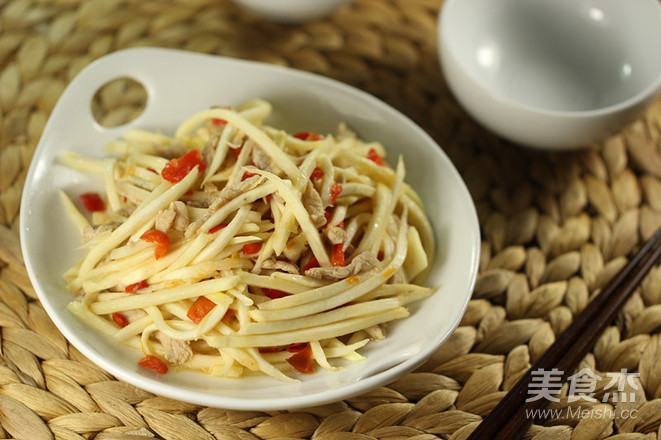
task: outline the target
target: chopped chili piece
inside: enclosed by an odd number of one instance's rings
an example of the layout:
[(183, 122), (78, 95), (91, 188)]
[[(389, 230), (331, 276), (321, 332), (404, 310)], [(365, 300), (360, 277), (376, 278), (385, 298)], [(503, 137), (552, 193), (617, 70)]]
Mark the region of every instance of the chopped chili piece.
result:
[(149, 285), (146, 280), (143, 280), (129, 285), (128, 284), (125, 288), (125, 293), (134, 293), (141, 289), (148, 287)]
[(187, 317), (197, 324), (217, 305), (215, 303), (204, 296), (199, 296), (196, 301), (192, 304), (187, 313)]
[(128, 319), (122, 314), (116, 312), (112, 314), (112, 318), (116, 324), (123, 328), (127, 326), (128, 324)]
[(230, 150), (233, 154), (235, 158), (239, 156), (242, 150), (245, 143), (245, 140), (239, 147), (235, 148), (230, 148)]
[(245, 171), (243, 175), (241, 180), (243, 181), (253, 176), (257, 176), (260, 174), (251, 172), (248, 171)]
[(323, 138), (318, 135), (312, 132), (300, 132), (293, 134), (293, 136), (299, 139), (309, 141), (313, 141), (320, 140)]
[(306, 341), (301, 343), (295, 343), (291, 344), (286, 347), (286, 351), (290, 353), (298, 353), (303, 351), (307, 349), (309, 345)]
[(322, 169), (317, 167), (317, 168), (314, 169), (310, 176), (311, 181), (312, 180), (315, 180), (321, 178), (323, 178), (324, 174), (323, 170)]
[(371, 160), (377, 164), (381, 166), (385, 166), (385, 163), (374, 148), (371, 148), (367, 154), (367, 158)]
[(333, 183), (331, 186), (330, 190), (331, 198), (331, 204), (335, 204), (335, 201), (336, 203), (338, 197), (342, 191), (342, 185), (339, 183)]
[(274, 353), (278, 352), (282, 350), (282, 347), (276, 347), (278, 346), (274, 347), (259, 347), (258, 349), (259, 353), (265, 354), (270, 353)]
[(298, 371), (305, 374), (311, 374), (315, 372), (314, 362), (311, 349), (308, 345), (305, 349), (299, 352), (294, 354), (286, 359), (288, 363)]
[[(225, 119), (219, 118), (212, 118), (211, 121), (213, 125), (223, 125), (227, 124), (227, 121)], [(230, 106), (216, 106), (213, 108), (218, 108), (230, 110), (233, 108)]]
[(379, 261), (383, 261), (384, 257), (385, 256), (383, 251), (381, 250), (379, 250), (377, 254), (377, 258)]
[(258, 254), (261, 249), (262, 245), (263, 244), (259, 242), (257, 243), (251, 243), (243, 245), (242, 249), (243, 253), (249, 255), (254, 254)]
[(79, 196), (88, 211), (95, 212), (100, 212), (105, 211), (106, 207), (104, 202), (98, 193), (84, 193)]
[(211, 234), (212, 234), (228, 226), (228, 224), (226, 223), (221, 223), (209, 229), (208, 233)]
[(164, 374), (168, 372), (168, 367), (166, 363), (158, 357), (152, 355), (148, 355), (142, 359), (138, 363), (138, 365), (144, 368), (150, 369), (160, 374)]
[[(324, 226), (329, 226), (332, 218), (332, 214), (331, 213), (328, 209), (324, 211), (324, 215), (326, 220), (326, 225)], [(344, 220), (341, 220), (336, 226), (342, 229), (345, 227)]]
[(319, 267), (319, 263), (316, 257), (314, 256), (312, 256), (308, 262), (307, 262), (303, 268), (303, 273), (309, 269), (316, 267)]
[[(333, 217), (334, 216), (330, 213), (331, 212), (327, 210), (325, 211), (324, 212), (324, 217), (326, 217), (326, 226), (330, 226), (330, 222)], [(339, 223), (334, 226), (337, 226), (339, 228), (344, 229), (344, 220), (340, 220), (340, 222)]]
[(170, 160), (163, 169), (161, 173), (162, 177), (169, 182), (174, 183), (181, 181), (187, 174), (197, 166), (199, 166), (199, 171), (201, 172), (205, 169), (205, 165), (201, 158), (199, 150), (192, 150), (181, 157)]
[(269, 298), (272, 299), (282, 298), (283, 297), (288, 296), (291, 294), (276, 289), (264, 288), (262, 288), (263, 293)]
[(155, 229), (151, 229), (142, 234), (141, 239), (147, 242), (156, 244), (155, 253), (155, 257), (158, 261), (167, 251), (169, 243), (169, 237), (163, 232)]
[(343, 243), (333, 245), (331, 260), (332, 266), (346, 266), (345, 259), (345, 254), (343, 248)]

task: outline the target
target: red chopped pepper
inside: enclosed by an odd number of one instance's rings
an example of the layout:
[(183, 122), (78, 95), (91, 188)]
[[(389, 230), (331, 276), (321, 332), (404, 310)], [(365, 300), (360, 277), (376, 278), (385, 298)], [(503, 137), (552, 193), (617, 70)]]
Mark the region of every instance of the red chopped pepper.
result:
[(272, 299), (282, 298), (283, 297), (288, 296), (291, 294), (276, 289), (264, 288), (262, 288), (263, 293), (269, 298)]
[(314, 362), (311, 349), (308, 345), (305, 349), (301, 351), (294, 354), (286, 359), (288, 363), (298, 371), (305, 374), (311, 374), (315, 372)]
[(321, 178), (323, 178), (324, 174), (323, 170), (322, 169), (317, 167), (317, 168), (314, 169), (310, 176), (311, 181), (312, 180), (315, 180)]
[(256, 254), (261, 250), (262, 244), (263, 243), (258, 242), (256, 243), (251, 243), (243, 245), (242, 249), (243, 253), (248, 255), (251, 254)]
[(282, 350), (282, 347), (278, 347), (276, 346), (274, 347), (259, 347), (258, 349), (259, 353), (266, 354), (270, 353), (274, 353), (278, 352)]
[(174, 183), (181, 181), (187, 174), (197, 166), (199, 166), (199, 171), (201, 172), (205, 169), (205, 165), (201, 158), (199, 150), (192, 150), (180, 158), (172, 159), (166, 164), (161, 173), (162, 177), (169, 182)]
[(144, 280), (128, 285), (125, 288), (125, 292), (128, 293), (134, 293), (141, 289), (148, 287), (149, 285), (146, 280)]
[(112, 314), (112, 318), (116, 324), (123, 328), (127, 326), (128, 324), (128, 319), (122, 314), (116, 312)]
[(145, 232), (141, 237), (141, 239), (147, 242), (156, 244), (155, 253), (155, 257), (158, 261), (167, 251), (169, 243), (169, 237), (163, 231), (152, 229)]
[(95, 212), (100, 212), (105, 211), (106, 207), (104, 202), (98, 193), (84, 193), (79, 196), (88, 211)]
[(308, 262), (307, 262), (303, 268), (303, 273), (309, 269), (316, 267), (319, 267), (319, 263), (316, 257), (314, 256), (312, 256)]
[(381, 166), (385, 166), (385, 163), (374, 148), (371, 148), (367, 154), (367, 158), (371, 160), (377, 164)]
[(241, 180), (243, 181), (253, 176), (257, 176), (260, 174), (251, 172), (248, 171), (245, 171), (243, 175)]
[(301, 343), (295, 343), (291, 344), (286, 347), (286, 351), (290, 353), (298, 353), (308, 349), (309, 345), (306, 341)]
[(164, 374), (168, 372), (168, 367), (166, 363), (158, 357), (152, 355), (148, 355), (142, 359), (138, 363), (138, 365), (144, 368), (150, 369), (160, 374)]
[[(225, 119), (219, 118), (212, 118), (211, 121), (213, 125), (223, 125), (227, 124), (227, 121)], [(219, 108), (231, 110), (233, 108), (230, 106), (220, 106), (214, 108)]]
[[(332, 215), (330, 211), (325, 209), (324, 214), (326, 221), (326, 226), (329, 226), (332, 218)], [(344, 220), (341, 220), (336, 226), (344, 230), (345, 226)]]
[(226, 223), (221, 223), (209, 229), (208, 233), (211, 234), (212, 234), (228, 226), (228, 224)]
[(196, 301), (192, 304), (187, 313), (187, 317), (197, 324), (217, 305), (215, 303), (204, 296), (199, 296)]
[(343, 248), (343, 243), (333, 245), (331, 260), (332, 266), (346, 266), (345, 258), (345, 254)]
[(318, 135), (312, 132), (307, 131), (309, 132), (300, 132), (293, 134), (293, 136), (299, 139), (307, 141), (313, 141), (320, 140), (323, 138)]
[(339, 183), (333, 183), (330, 188), (331, 202), (331, 204), (335, 204), (337, 200), (338, 197), (342, 191), (342, 185)]
[(245, 141), (237, 148), (230, 148), (230, 150), (233, 154), (235, 158), (239, 156), (242, 150), (245, 143)]

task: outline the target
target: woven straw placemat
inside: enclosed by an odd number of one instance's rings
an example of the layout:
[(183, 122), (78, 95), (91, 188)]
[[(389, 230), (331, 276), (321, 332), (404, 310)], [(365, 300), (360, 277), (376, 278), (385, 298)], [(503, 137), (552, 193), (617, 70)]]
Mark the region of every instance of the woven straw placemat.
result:
[[(661, 101), (646, 116), (601, 144), (579, 152), (553, 154), (518, 148), (499, 140), (472, 122), (451, 98), (440, 73), (435, 42), (436, 20), (441, 0), (359, 0), (322, 19), (302, 25), (280, 25), (263, 21), (227, 0), (0, 0), (0, 388), (0, 438), (55, 439), (295, 439), (336, 440), (465, 438), (598, 290), (626, 261), (631, 252), (661, 224)], [(40, 134), (59, 95), (77, 72), (96, 58), (116, 50), (137, 45), (169, 47), (282, 64), (336, 78), (378, 96), (412, 117), (442, 145), (466, 180), (478, 209), (483, 240), (479, 280), (465, 317), (452, 337), (423, 367), (397, 381), (343, 402), (298, 411), (250, 412), (205, 408), (156, 396), (116, 380), (84, 358), (58, 333), (39, 303), (27, 277), (18, 240), (19, 204), (23, 181)], [(661, 268), (651, 272), (581, 365), (601, 377), (588, 398), (573, 402), (567, 396), (551, 406), (564, 411), (534, 424), (527, 432), (526, 439), (658, 439), (661, 419)], [(100, 92), (94, 108), (109, 125), (126, 119), (140, 104), (141, 94), (123, 83)], [(624, 372), (631, 373), (617, 394), (609, 383)]]

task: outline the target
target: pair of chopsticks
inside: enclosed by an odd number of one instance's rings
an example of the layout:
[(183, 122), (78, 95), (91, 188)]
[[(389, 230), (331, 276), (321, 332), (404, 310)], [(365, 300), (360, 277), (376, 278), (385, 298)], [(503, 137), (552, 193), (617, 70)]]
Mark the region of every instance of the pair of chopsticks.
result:
[(477, 427), (467, 440), (512, 440), (518, 438), (526, 426), (532, 422), (527, 415), (536, 413), (548, 403), (542, 398), (526, 402), (527, 392), (533, 378), (532, 371), (548, 371), (554, 368), (562, 372), (562, 383), (564, 383), (574, 369), (596, 342), (606, 327), (612, 323), (621, 308), (647, 273), (661, 257), (661, 227), (639, 250), (624, 267), (597, 296), (592, 299), (585, 308), (555, 342), (523, 376), (510, 391)]

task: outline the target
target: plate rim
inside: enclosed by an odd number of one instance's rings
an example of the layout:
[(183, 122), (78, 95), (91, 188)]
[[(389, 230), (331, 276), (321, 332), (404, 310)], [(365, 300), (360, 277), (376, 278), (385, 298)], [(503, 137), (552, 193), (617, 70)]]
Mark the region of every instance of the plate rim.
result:
[[(95, 60), (82, 70), (68, 85), (50, 115), (56, 114), (66, 98), (79, 83), (101, 68), (121, 58), (138, 56), (197, 57), (221, 64), (226, 63), (269, 71), (279, 70), (299, 78), (327, 85), (365, 100), (371, 105), (378, 106), (404, 121), (430, 144), (436, 146), (441, 158), (452, 171), (464, 196), (470, 203), (469, 209), (472, 237), (467, 237), (472, 243), (470, 257), (469, 278), (467, 282), (468, 291), (461, 306), (461, 313), (454, 317), (445, 335), (406, 360), (355, 382), (318, 393), (289, 397), (259, 399), (242, 399), (199, 393), (140, 374), (139, 378), (114, 363), (103, 361), (72, 331), (41, 289), (41, 283), (33, 265), (28, 244), (26, 224), (30, 205), (28, 198), (35, 178), (35, 171), (48, 143), (53, 126), (53, 118), (49, 117), (29, 167), (21, 199), (19, 230), (23, 256), (29, 277), (42, 304), (50, 318), (70, 343), (97, 365), (117, 378), (149, 392), (187, 402), (212, 407), (242, 410), (277, 410), (316, 406), (346, 399), (392, 381), (415, 369), (425, 361), (453, 334), (465, 312), (477, 279), (480, 249), (480, 229), (475, 205), (463, 179), (445, 152), (427, 132), (406, 115), (380, 99), (356, 87), (322, 75), (289, 67), (217, 55), (203, 54), (176, 49), (154, 48), (131, 48), (118, 51)], [(133, 125), (139, 125), (141, 117), (139, 116), (130, 123), (116, 128), (122, 132)]]

